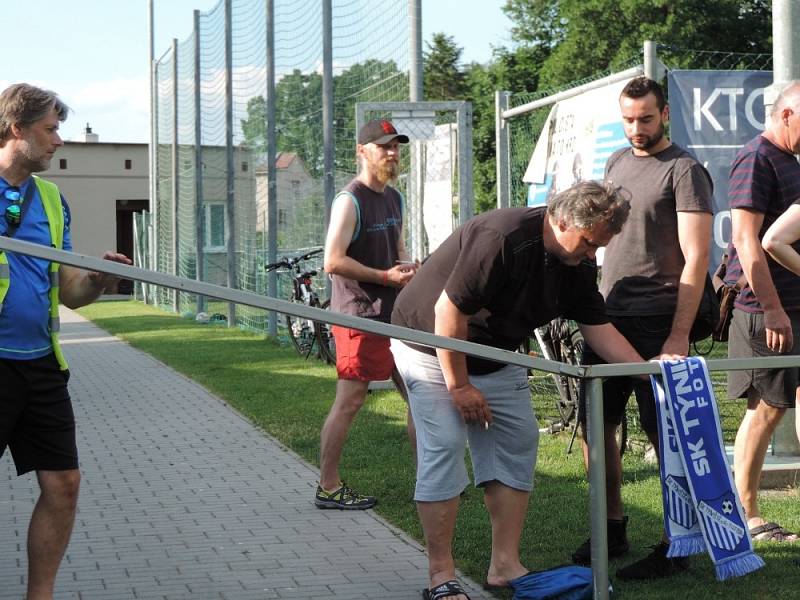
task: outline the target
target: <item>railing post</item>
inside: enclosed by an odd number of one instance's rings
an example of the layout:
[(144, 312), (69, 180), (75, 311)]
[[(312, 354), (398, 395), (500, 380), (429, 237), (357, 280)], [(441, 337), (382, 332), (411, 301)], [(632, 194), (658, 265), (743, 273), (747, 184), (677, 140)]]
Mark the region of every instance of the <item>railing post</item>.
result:
[(594, 377), (587, 380), (587, 422), (589, 457), (590, 506), (591, 524), (591, 555), (595, 600), (608, 600), (608, 592), (607, 516), (605, 448), (603, 408), (602, 378)]

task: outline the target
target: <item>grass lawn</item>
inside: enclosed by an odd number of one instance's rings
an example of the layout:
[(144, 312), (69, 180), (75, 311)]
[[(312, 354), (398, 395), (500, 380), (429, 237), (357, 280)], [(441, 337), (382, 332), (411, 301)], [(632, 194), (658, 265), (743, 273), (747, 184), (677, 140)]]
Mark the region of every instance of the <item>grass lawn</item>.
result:
[[(220, 326), (202, 325), (136, 302), (101, 302), (81, 310), (82, 315), (213, 391), (257, 425), (316, 465), (319, 458), (319, 430), (335, 395), (335, 370), (317, 361), (304, 361), (291, 348), (253, 334)], [(412, 498), (414, 478), (412, 455), (405, 431), (405, 404), (396, 392), (373, 392), (351, 431), (340, 468), (352, 486), (381, 498), (376, 511), (418, 540), (422, 535)], [(568, 433), (542, 435), (533, 494), (521, 543), (523, 563), (533, 570), (568, 563), (571, 552), (586, 538), (589, 527), (588, 486), (578, 451), (566, 455)], [(768, 565), (755, 574), (723, 583), (716, 582), (710, 561), (705, 555), (693, 558), (690, 572), (668, 580), (639, 584), (615, 581), (616, 598), (734, 598), (747, 599), (799, 597), (800, 569), (793, 561), (800, 556), (800, 546), (761, 544), (756, 548)], [(662, 525), (657, 469), (644, 461), (641, 453), (632, 451), (625, 454), (623, 495), (630, 518), (629, 533), (632, 549), (627, 557), (610, 565), (611, 578), (617, 568), (650, 552), (647, 546), (657, 541)], [(480, 491), (470, 486), (462, 502), (453, 549), (460, 568), (477, 581), (483, 581), (488, 566), (490, 546), (489, 523)], [(800, 530), (800, 507), (796, 490), (764, 494), (762, 509), (764, 515), (795, 531)], [(738, 403), (722, 401), (726, 438), (732, 437), (742, 408)], [(552, 412), (545, 400), (537, 400), (537, 412), (542, 420)]]

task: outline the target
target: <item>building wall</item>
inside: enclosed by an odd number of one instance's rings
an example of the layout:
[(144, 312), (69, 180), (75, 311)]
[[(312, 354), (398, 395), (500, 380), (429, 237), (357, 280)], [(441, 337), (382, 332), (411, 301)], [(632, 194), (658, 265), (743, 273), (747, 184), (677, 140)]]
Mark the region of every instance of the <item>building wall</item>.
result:
[[(53, 157), (50, 169), (40, 175), (58, 185), (69, 205), (72, 216), (71, 232), (74, 250), (79, 253), (98, 257), (108, 250), (116, 250), (116, 210), (117, 200), (147, 200), (149, 196), (148, 169), (148, 144), (126, 144), (67, 142)], [(125, 169), (125, 160), (131, 160), (131, 169)], [(66, 168), (61, 168), (61, 160), (66, 160)]]

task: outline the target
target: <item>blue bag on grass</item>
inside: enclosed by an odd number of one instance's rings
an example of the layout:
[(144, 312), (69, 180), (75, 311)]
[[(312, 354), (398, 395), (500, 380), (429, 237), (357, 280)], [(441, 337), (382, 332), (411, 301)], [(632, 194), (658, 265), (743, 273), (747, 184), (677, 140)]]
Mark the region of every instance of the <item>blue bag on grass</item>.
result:
[[(513, 600), (593, 600), (593, 582), (591, 568), (580, 566), (569, 565), (536, 572), (532, 572), (508, 582), (514, 589)], [(609, 594), (613, 591), (609, 581)]]

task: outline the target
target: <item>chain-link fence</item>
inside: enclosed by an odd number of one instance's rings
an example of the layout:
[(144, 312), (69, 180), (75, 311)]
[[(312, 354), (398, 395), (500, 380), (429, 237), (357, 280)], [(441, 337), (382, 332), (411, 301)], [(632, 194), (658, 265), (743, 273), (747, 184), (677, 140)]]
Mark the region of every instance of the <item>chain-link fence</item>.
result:
[[(523, 181), (523, 177), (538, 139), (547, 120), (553, 104), (548, 104), (518, 116), (509, 122), (509, 150), (508, 159), (509, 183), (509, 197), (511, 206), (525, 206), (527, 201), (527, 185)], [(569, 83), (559, 87), (530, 93), (511, 93), (508, 98), (508, 108), (513, 109), (536, 101), (540, 101), (555, 95), (605, 78), (613, 74), (609, 69), (580, 80)], [(620, 72), (641, 63), (641, 56), (636, 56), (619, 65)]]
[[(267, 67), (271, 56), (274, 65), (275, 131), (277, 146), (275, 188), (277, 211), (276, 237), (279, 257), (324, 244), (325, 224), (323, 117), (323, 7), (319, 0), (275, 0), (273, 14), (274, 48), (268, 48), (268, 5), (262, 0), (221, 0), (210, 12), (195, 11), (193, 34), (166, 51), (155, 65), (155, 195), (152, 239), (142, 236), (141, 243), (149, 241), (155, 246), (136, 250), (154, 256), (153, 269), (260, 293), (268, 291), (263, 266), (268, 261), (267, 100)], [(332, 40), (334, 171), (335, 186), (339, 188), (355, 175), (355, 103), (365, 101), (401, 101), (409, 97), (409, 3), (405, 0), (352, 0), (332, 3)], [(149, 298), (160, 306), (182, 312), (233, 313), (222, 304), (207, 305), (193, 295), (155, 289)], [(243, 306), (235, 316), (235, 324), (264, 331), (266, 314)], [(278, 277), (278, 297), (288, 297), (291, 279)], [(319, 261), (307, 268), (320, 268)]]

